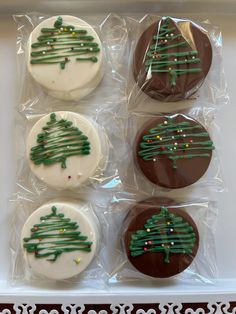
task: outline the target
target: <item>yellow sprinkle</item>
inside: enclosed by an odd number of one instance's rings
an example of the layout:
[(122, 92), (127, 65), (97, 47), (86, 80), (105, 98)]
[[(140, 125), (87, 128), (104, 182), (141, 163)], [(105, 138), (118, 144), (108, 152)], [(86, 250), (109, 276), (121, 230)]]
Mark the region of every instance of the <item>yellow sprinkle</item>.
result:
[(80, 258), (76, 258), (78, 259), (74, 259), (74, 261), (77, 265), (80, 264), (81, 260)]
[(72, 35), (75, 36), (77, 34), (74, 32), (72, 32)]
[(149, 228), (145, 231), (150, 232), (150, 229)]
[(60, 229), (59, 232), (61, 233), (63, 233), (67, 230), (65, 229)]
[(161, 136), (156, 136), (157, 139), (161, 138), (159, 137)]
[(167, 225), (170, 225), (172, 223), (168, 222), (167, 221)]
[(189, 144), (186, 144), (185, 147), (189, 147)]

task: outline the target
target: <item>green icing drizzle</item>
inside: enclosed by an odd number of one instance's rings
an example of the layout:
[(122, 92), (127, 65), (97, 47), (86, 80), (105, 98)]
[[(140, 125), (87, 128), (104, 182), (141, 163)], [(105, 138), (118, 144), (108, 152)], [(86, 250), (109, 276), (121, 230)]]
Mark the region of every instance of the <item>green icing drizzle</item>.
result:
[(66, 160), (68, 157), (80, 155), (86, 155), (90, 154), (90, 142), (88, 141), (88, 137), (83, 134), (77, 127), (74, 127), (72, 122), (64, 119), (58, 120), (56, 118), (56, 114), (52, 113), (50, 116), (50, 121), (46, 123), (46, 126), (42, 128), (42, 133), (38, 134), (37, 139), (37, 146), (31, 147), (30, 158), (36, 166), (37, 165), (43, 164), (47, 166), (56, 163), (61, 163), (61, 168), (66, 168)]
[[(86, 30), (80, 29), (75, 29), (75, 27), (71, 25), (63, 25), (63, 21), (61, 17), (58, 17), (52, 28), (41, 28), (41, 35), (37, 38), (37, 42), (33, 43), (31, 46), (32, 50), (31, 55), (31, 64), (59, 64), (62, 70), (64, 69), (66, 64), (71, 60), (70, 57), (76, 57), (75, 59), (78, 61), (84, 61), (97, 62), (99, 59), (95, 56), (100, 50), (98, 43), (94, 42), (94, 38), (92, 36), (88, 35)], [(83, 55), (92, 55), (90, 56), (80, 57)]]
[[(144, 135), (140, 144), (140, 150), (137, 154), (141, 157), (146, 161), (156, 161), (163, 156), (167, 156), (173, 163), (173, 168), (176, 169), (177, 167), (177, 159), (189, 159), (197, 157), (210, 157), (209, 150), (211, 151), (214, 150), (213, 142), (209, 139), (209, 135), (200, 124), (198, 125), (191, 125), (191, 122), (187, 121), (181, 122), (180, 123), (172, 121), (172, 118), (169, 119), (149, 130), (148, 129), (148, 134)], [(199, 130), (199, 132), (194, 133), (193, 130)], [(194, 153), (195, 150), (202, 151), (200, 152)], [(196, 142), (195, 138), (198, 138)], [(198, 140), (200, 137), (202, 140)]]
[[(195, 50), (191, 50), (190, 46), (181, 34), (176, 34), (177, 30), (176, 27), (170, 27), (171, 18), (166, 17), (161, 20), (161, 24), (158, 28), (158, 34), (153, 36), (154, 43), (150, 46), (146, 56), (145, 67), (146, 65), (146, 72), (157, 73), (170, 73), (170, 83), (172, 87), (176, 86), (177, 77), (184, 74), (192, 74), (201, 72), (203, 70), (199, 67), (189, 67), (193, 64), (199, 64), (200, 60), (197, 56), (199, 51)], [(179, 52), (178, 50), (182, 47), (189, 47), (189, 51)], [(177, 47), (177, 51), (175, 52), (168, 53), (168, 50), (172, 49)], [(185, 66), (182, 69), (181, 66)]]
[(31, 230), (31, 236), (23, 239), (24, 243), (24, 247), (28, 253), (34, 253), (36, 258), (42, 258), (51, 257), (46, 260), (54, 262), (59, 256), (63, 253), (75, 251), (81, 251), (90, 252), (93, 242), (87, 241), (87, 236), (83, 236), (78, 230), (79, 226), (78, 226), (77, 222), (72, 222), (71, 219), (65, 217), (63, 213), (57, 213), (57, 209), (54, 205), (51, 209), (52, 210), (51, 214), (44, 216), (40, 218), (41, 223), (35, 224)]
[(132, 257), (136, 257), (146, 253), (155, 253), (159, 252), (164, 254), (164, 263), (169, 263), (170, 261), (169, 257), (171, 253), (186, 254), (191, 254), (196, 240), (196, 235), (191, 225), (181, 217), (169, 212), (168, 208), (162, 206), (160, 212), (160, 213), (151, 217), (146, 223), (143, 230), (139, 230), (132, 234), (130, 244), (130, 251)]

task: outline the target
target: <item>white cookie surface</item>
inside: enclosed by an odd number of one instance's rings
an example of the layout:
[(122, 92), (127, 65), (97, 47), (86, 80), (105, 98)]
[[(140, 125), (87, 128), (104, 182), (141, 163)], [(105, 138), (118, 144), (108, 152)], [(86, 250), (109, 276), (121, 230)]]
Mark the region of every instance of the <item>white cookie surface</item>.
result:
[[(37, 83), (41, 85), (47, 93), (56, 98), (66, 100), (81, 99), (93, 91), (101, 81), (104, 73), (104, 57), (101, 42), (95, 30), (86, 22), (74, 16), (62, 15), (63, 25), (71, 25), (78, 29), (87, 31), (86, 35), (94, 37), (93, 42), (98, 44), (100, 51), (93, 55), (97, 58), (97, 62), (85, 61), (77, 61), (75, 57), (91, 57), (91, 54), (86, 54), (68, 57), (70, 61), (66, 64), (64, 69), (61, 69), (60, 64), (57, 63), (53, 64), (31, 64), (31, 51), (42, 51), (44, 47), (34, 48), (32, 49), (31, 45), (37, 42), (38, 36), (43, 35), (40, 30), (43, 28), (53, 28), (58, 16), (55, 16), (45, 20), (36, 27), (32, 32), (29, 38), (27, 46), (27, 65), (29, 72)], [(40, 57), (46, 57), (51, 53), (47, 53)], [(62, 55), (67, 53), (59, 51)], [(50, 49), (50, 46), (45, 48), (45, 50)], [(62, 47), (64, 46), (55, 46), (54, 48)], [(53, 59), (49, 61), (54, 61), (58, 59)]]
[[(70, 278), (79, 274), (86, 269), (93, 259), (98, 249), (99, 243), (99, 223), (97, 218), (86, 203), (81, 201), (77, 201), (55, 200), (45, 204), (36, 210), (27, 220), (22, 230), (21, 239), (22, 247), (24, 258), (27, 264), (34, 273), (50, 279), (59, 280)], [(77, 223), (78, 228), (75, 230), (66, 229), (61, 227), (59, 222), (53, 223), (56, 227), (55, 230), (42, 233), (41, 238), (32, 239), (33, 235), (32, 228), (35, 229), (35, 225), (42, 224), (40, 225), (49, 224), (50, 220), (55, 219), (53, 216), (51, 218), (43, 220), (39, 218), (52, 214), (52, 207), (56, 207), (56, 214), (63, 214), (65, 215), (57, 220), (70, 218), (70, 222)], [(77, 250), (78, 246), (74, 240), (73, 242), (70, 238), (66, 238), (66, 234), (72, 232), (80, 232), (80, 236), (85, 236), (88, 238), (80, 242), (91, 242), (90, 251)], [(72, 243), (70, 245), (66, 244), (61, 245), (62, 253), (58, 255), (55, 261), (48, 261), (56, 256), (52, 255), (57, 246), (54, 241), (68, 241)], [(44, 257), (36, 257), (34, 253), (27, 252), (27, 248), (23, 246), (31, 243), (35, 243), (39, 245), (35, 247), (38, 251), (38, 255), (42, 255), (46, 253), (52, 253), (52, 254)], [(59, 237), (45, 237), (44, 234), (51, 235), (49, 234), (59, 235)], [(77, 249), (70, 252), (65, 250), (69, 248), (74, 248)], [(40, 232), (45, 227), (41, 227), (35, 232)]]
[[(87, 155), (78, 155), (67, 157), (65, 163), (67, 168), (62, 168), (61, 162), (58, 162), (47, 165), (43, 164), (36, 164), (31, 159), (32, 148), (38, 145), (37, 140), (38, 134), (42, 133), (43, 129), (50, 120), (51, 114), (46, 115), (36, 122), (36, 123), (32, 128), (28, 136), (26, 146), (26, 153), (29, 164), (32, 171), (39, 179), (55, 189), (69, 189), (77, 187), (86, 181), (98, 171), (103, 170), (106, 165), (108, 150), (108, 146), (105, 141), (101, 141), (104, 137), (103, 131), (93, 122), (86, 117), (76, 113), (65, 111), (61, 111), (59, 112), (55, 112), (56, 120), (64, 119), (73, 123), (72, 126), (77, 127), (81, 130), (86, 137), (87, 135), (90, 146), (90, 153)], [(68, 144), (68, 149), (74, 148)]]

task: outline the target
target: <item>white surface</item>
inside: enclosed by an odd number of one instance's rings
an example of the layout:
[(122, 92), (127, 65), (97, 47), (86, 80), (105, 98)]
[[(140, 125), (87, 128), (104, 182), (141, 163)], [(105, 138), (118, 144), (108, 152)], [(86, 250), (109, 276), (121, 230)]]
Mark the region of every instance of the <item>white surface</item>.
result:
[[(22, 231), (21, 238), (25, 261), (34, 272), (51, 279), (66, 279), (79, 274), (88, 267), (88, 266), (93, 259), (96, 253), (99, 240), (98, 226), (97, 228), (95, 218), (92, 216), (88, 205), (83, 202), (77, 202), (62, 200), (56, 200), (43, 205), (35, 211), (33, 213), (28, 219), (25, 224)], [(91, 252), (79, 251), (67, 252), (63, 253), (53, 262), (46, 260), (54, 256), (50, 256), (47, 258), (36, 258), (34, 254), (28, 253), (23, 247), (24, 242), (23, 239), (31, 236), (31, 230), (35, 224), (41, 223), (40, 217), (51, 214), (51, 209), (53, 205), (57, 208), (57, 214), (63, 213), (65, 217), (71, 219), (72, 222), (77, 222), (79, 227), (77, 231), (81, 233), (82, 236), (87, 236), (88, 238), (86, 241), (92, 242), (91, 248)], [(76, 265), (75, 260), (80, 259), (80, 263)], [(42, 239), (41, 244), (47, 240)], [(51, 233), (55, 234), (56, 230)]]
[[(235, 265), (236, 255), (235, 243), (236, 235), (235, 220), (236, 216), (235, 201), (236, 190), (235, 175), (236, 146), (233, 139), (235, 131), (236, 95), (235, 83), (236, 79), (236, 61), (235, 57), (236, 45), (236, 15), (210, 15), (206, 12), (199, 19), (209, 18), (213, 23), (221, 26), (223, 32), (224, 60), (227, 81), (229, 86), (230, 104), (219, 112), (216, 123), (220, 126), (222, 139), (220, 155), (225, 180), (229, 192), (216, 194), (212, 196), (218, 200), (219, 214), (219, 225), (216, 236), (217, 240), (217, 262), (220, 279), (213, 285), (203, 285), (199, 282), (192, 285), (184, 285), (149, 287), (129, 284), (125, 286), (112, 288), (107, 298), (107, 291), (100, 289), (83, 289), (79, 291), (83, 302), (90, 302), (99, 303), (113, 301), (118, 303), (131, 302), (156, 302), (160, 301), (158, 294), (163, 302), (184, 300), (191, 301), (218, 301), (219, 299), (236, 300), (236, 269)], [(0, 24), (1, 45), (0, 52), (0, 81), (1, 103), (0, 130), (3, 137), (0, 158), (0, 169), (1, 177), (0, 196), (1, 220), (0, 237), (1, 241), (0, 270), (1, 283), (0, 288), (1, 301), (8, 302), (12, 300), (12, 295), (19, 295), (19, 297), (14, 297), (14, 301), (23, 300), (27, 302), (33, 297), (34, 302), (54, 302), (73, 302), (78, 299), (78, 291), (71, 288), (49, 287), (45, 289), (24, 286), (20, 287), (10, 287), (7, 282), (9, 275), (9, 232), (7, 224), (10, 212), (8, 200), (14, 188), (14, 154), (13, 150), (14, 144), (12, 140), (14, 127), (14, 107), (17, 101), (16, 69), (15, 52), (15, 25), (10, 17), (1, 17)], [(148, 11), (146, 5), (144, 10)]]
[(61, 163), (56, 163), (46, 166), (42, 164), (36, 165), (29, 159), (31, 148), (37, 146), (37, 135), (42, 132), (42, 129), (50, 119), (50, 114), (43, 117), (34, 125), (29, 134), (27, 141), (26, 153), (31, 169), (38, 178), (50, 186), (57, 189), (67, 189), (76, 187), (83, 183), (95, 174), (98, 168), (104, 168), (104, 156), (106, 156), (107, 151), (102, 145), (100, 139), (101, 135), (98, 130), (92, 122), (82, 115), (76, 113), (65, 111), (56, 112), (56, 120), (64, 119), (73, 122), (73, 126), (77, 127), (81, 130), (83, 134), (87, 136), (91, 146), (90, 154), (84, 155), (72, 156), (66, 159), (66, 169), (61, 168)]
[[(86, 22), (73, 16), (61, 15), (63, 21), (63, 25), (71, 25), (78, 29), (86, 30), (88, 35), (94, 38), (93, 42), (98, 44), (100, 50), (98, 53), (81, 55), (84, 58), (93, 56), (97, 56), (98, 62), (84, 61), (76, 61), (76, 57), (69, 57), (70, 62), (66, 64), (65, 69), (61, 69), (59, 63), (49, 65), (33, 64), (30, 63), (31, 57), (31, 51), (38, 51), (31, 49), (31, 45), (37, 42), (37, 38), (42, 35), (41, 30), (43, 28), (52, 28), (58, 16), (55, 16), (47, 19), (38, 25), (32, 32), (29, 38), (27, 46), (27, 65), (30, 73), (37, 83), (41, 85), (49, 95), (57, 98), (66, 100), (81, 99), (93, 91), (102, 79), (104, 73), (103, 64), (103, 49), (99, 37), (93, 28)], [(37, 50), (41, 50), (44, 48), (40, 48)], [(62, 51), (61, 55), (63, 55)]]

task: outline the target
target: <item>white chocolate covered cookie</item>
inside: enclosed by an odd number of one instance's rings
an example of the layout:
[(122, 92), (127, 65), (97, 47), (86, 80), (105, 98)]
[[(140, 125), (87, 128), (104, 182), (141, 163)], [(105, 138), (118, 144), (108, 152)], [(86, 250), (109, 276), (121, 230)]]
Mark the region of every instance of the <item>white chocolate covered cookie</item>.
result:
[(100, 127), (93, 121), (86, 117), (76, 113), (64, 111), (52, 113), (45, 116), (38, 120), (29, 133), (26, 146), (26, 152), (28, 161), (31, 169), (38, 178), (50, 186), (56, 189), (68, 189), (77, 187), (99, 172), (104, 170), (106, 166), (108, 153), (108, 146), (106, 136)]
[(69, 278), (79, 274), (86, 269), (93, 259), (97, 251), (99, 243), (99, 223), (97, 218), (87, 203), (80, 201), (55, 200), (45, 204), (36, 210), (27, 220), (23, 228), (21, 238), (22, 248), (25, 260), (27, 264), (35, 274), (51, 279), (57, 280), (61, 280)]
[(29, 38), (27, 46), (27, 64), (29, 72), (36, 82), (40, 84), (48, 94), (54, 97), (65, 100), (81, 99), (93, 91), (101, 81), (104, 73), (104, 59), (101, 42), (95, 30), (86, 22), (76, 17), (64, 15), (59, 17), (55, 16), (45, 20), (36, 27), (32, 32)]

